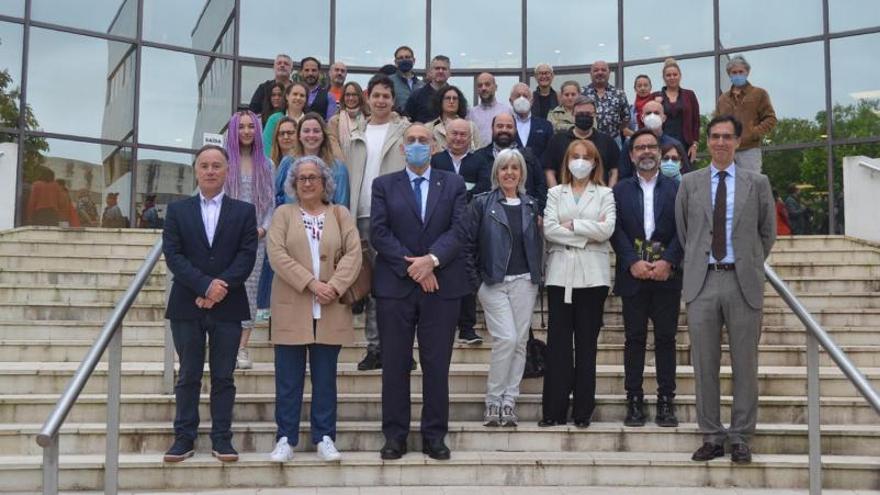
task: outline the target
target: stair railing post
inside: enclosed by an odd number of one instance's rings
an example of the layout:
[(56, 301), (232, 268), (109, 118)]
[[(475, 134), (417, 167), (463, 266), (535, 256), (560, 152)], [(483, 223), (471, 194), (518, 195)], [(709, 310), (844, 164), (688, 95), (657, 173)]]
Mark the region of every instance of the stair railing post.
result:
[(57, 495), (59, 488), (59, 439), (57, 434), (50, 438), (49, 444), (43, 447), (42, 486), (44, 495)]
[(820, 495), (822, 490), (821, 441), (820, 418), (820, 392), (819, 369), (819, 352), (817, 338), (810, 332), (806, 331), (807, 371), (808, 415), (809, 470), (809, 489), (810, 495)]
[(104, 475), (104, 494), (116, 495), (118, 491), (119, 444), (121, 389), (122, 334), (123, 328), (121, 322), (115, 330), (107, 348), (108, 358), (107, 413), (106, 448)]

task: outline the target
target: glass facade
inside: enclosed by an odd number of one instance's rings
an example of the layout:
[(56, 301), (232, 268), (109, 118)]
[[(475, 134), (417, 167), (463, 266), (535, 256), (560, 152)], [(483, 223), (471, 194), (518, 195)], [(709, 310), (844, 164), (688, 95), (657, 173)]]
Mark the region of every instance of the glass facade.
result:
[(764, 141), (764, 170), (783, 199), (795, 188), (811, 210), (810, 233), (840, 232), (841, 157), (853, 154), (880, 155), (880, 69), (865, 58), (880, 49), (880, 11), (871, 0), (665, 0), (490, 0), (478, 2), (463, 0), (199, 0), (184, 2), (173, 0), (5, 0), (0, 3), (0, 141), (18, 165), (15, 225), (34, 223), (33, 188), (46, 190), (51, 176), (72, 207), (54, 214), (60, 224), (99, 225), (112, 195), (124, 222), (137, 227), (144, 203), (155, 201), (162, 212), (167, 202), (192, 192), (192, 156), (207, 134), (222, 133), (231, 112), (249, 101), (256, 86), (271, 77), (274, 55), (287, 52), (295, 60), (314, 55), (326, 65), (339, 60), (349, 65), (349, 79), (365, 83), (381, 66), (393, 62), (393, 50), (401, 44), (413, 47), (417, 72), (423, 75), (432, 55), (450, 56), (454, 83), (463, 89), (471, 104), (477, 100), (474, 79), (483, 70), (497, 75), (499, 100), (507, 100), (511, 86), (521, 80), (535, 87), (534, 66), (543, 62), (554, 66), (556, 89), (566, 79), (588, 84), (590, 63), (605, 59), (612, 67), (611, 81), (634, 99), (633, 81), (639, 73), (650, 76), (655, 91), (664, 87), (661, 70), (665, 58), (676, 57), (682, 72), (682, 86), (696, 91), (704, 120), (711, 116), (717, 96), (730, 86), (724, 67), (733, 54), (743, 54), (751, 64), (750, 82), (768, 90), (780, 123)]

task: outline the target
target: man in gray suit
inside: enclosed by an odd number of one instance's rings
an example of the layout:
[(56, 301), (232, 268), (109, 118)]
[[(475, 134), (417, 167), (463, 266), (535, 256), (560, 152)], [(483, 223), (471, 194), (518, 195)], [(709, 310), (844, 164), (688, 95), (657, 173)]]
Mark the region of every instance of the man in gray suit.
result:
[[(762, 314), (764, 281), (763, 264), (774, 243), (776, 231), (774, 201), (767, 176), (735, 166), (734, 157), (742, 136), (742, 124), (730, 115), (715, 117), (707, 126), (708, 144), (712, 160), (710, 166), (683, 176), (676, 200), (676, 220), (679, 239), (684, 248), (683, 296), (686, 303), (695, 381), (697, 421), (705, 443), (691, 456), (694, 461), (707, 461), (724, 455), (724, 441), (730, 439), (731, 459), (734, 463), (751, 463), (751, 453), (748, 442), (755, 429), (758, 401), (757, 360)], [(727, 327), (733, 374), (733, 402), (730, 428), (726, 430), (720, 420), (720, 378), (721, 326)]]

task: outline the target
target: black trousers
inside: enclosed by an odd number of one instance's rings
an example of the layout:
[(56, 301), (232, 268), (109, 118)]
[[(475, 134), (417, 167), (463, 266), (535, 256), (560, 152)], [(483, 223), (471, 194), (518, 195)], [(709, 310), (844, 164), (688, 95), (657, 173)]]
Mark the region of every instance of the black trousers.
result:
[(465, 296), (461, 299), (461, 304), (458, 322), (458, 329), (461, 331), (473, 330), (476, 323), (476, 294), (472, 293)]
[(564, 287), (547, 286), (549, 318), (545, 370), (542, 399), (543, 419), (564, 423), (568, 420), (569, 396), (573, 392), (572, 418), (576, 421), (590, 419), (595, 406), (597, 339), (603, 323), (604, 305), (609, 290), (607, 286), (573, 289), (572, 304), (564, 303)]
[(622, 297), (622, 313), (624, 322), (625, 338), (624, 360), (625, 374), (625, 387), (628, 397), (643, 396), (643, 375), (645, 360), (648, 320), (653, 323), (655, 352), (655, 363), (658, 387), (657, 392), (658, 396), (674, 397), (675, 391), (676, 355), (676, 335), (680, 310), (681, 290), (658, 287), (656, 283), (643, 282), (639, 291), (635, 295)]

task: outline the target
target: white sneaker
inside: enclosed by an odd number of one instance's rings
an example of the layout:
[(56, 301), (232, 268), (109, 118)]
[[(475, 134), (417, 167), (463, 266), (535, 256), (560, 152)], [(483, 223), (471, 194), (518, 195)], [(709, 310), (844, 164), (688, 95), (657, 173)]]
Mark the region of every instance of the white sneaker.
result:
[(320, 458), (325, 461), (337, 461), (341, 459), (341, 455), (335, 446), (333, 441), (330, 437), (325, 435), (317, 446), (317, 453)]
[(240, 369), (252, 369), (253, 364), (249, 356), (249, 352), (247, 348), (239, 348), (237, 356), (237, 367)]
[(291, 447), (288, 443), (288, 437), (281, 437), (277, 442), (275, 447), (270, 456), (271, 461), (280, 463), (287, 462), (293, 459), (293, 452)]

